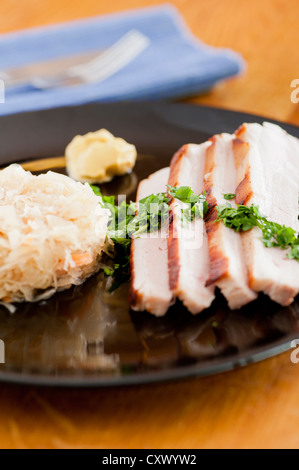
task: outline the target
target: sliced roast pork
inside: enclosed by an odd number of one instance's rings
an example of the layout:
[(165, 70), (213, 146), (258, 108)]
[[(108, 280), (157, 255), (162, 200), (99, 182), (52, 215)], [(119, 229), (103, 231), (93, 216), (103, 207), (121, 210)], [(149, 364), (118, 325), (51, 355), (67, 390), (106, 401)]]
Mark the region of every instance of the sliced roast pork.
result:
[[(292, 228), (298, 231), (299, 141), (288, 134), (278, 126), (268, 123), (261, 124), (244, 124), (238, 129), (234, 143), (234, 149), (237, 172), (237, 178), (236, 203), (248, 205), (254, 204), (259, 206), (260, 212), (270, 220)], [(287, 251), (279, 248), (266, 248), (261, 239), (261, 232), (257, 227), (249, 231), (242, 234), (242, 242), (249, 273), (250, 287), (256, 291), (262, 291), (267, 294), (275, 301), (283, 305), (289, 305), (299, 291), (299, 263), (286, 257)]]
[[(241, 239), (241, 235), (228, 228), (222, 223), (216, 222), (217, 216), (217, 205), (221, 205), (227, 202), (224, 197), (224, 194), (231, 193), (235, 193), (236, 185), (236, 172), (233, 149), (233, 143), (234, 135), (226, 134), (214, 136), (211, 140), (212, 144), (207, 149), (207, 153), (205, 171), (205, 187), (209, 209), (206, 219), (206, 226), (208, 237), (211, 271), (208, 283), (215, 284), (226, 298), (231, 309), (237, 309), (248, 303), (256, 298), (257, 294), (249, 288), (248, 270), (246, 264)], [(230, 201), (231, 205), (234, 206), (234, 201)]]
[[(174, 198), (170, 205), (171, 219), (169, 230), (168, 247), (168, 258), (170, 287), (174, 295), (179, 298), (191, 313), (195, 314), (200, 312), (211, 305), (214, 298), (214, 286), (205, 286), (210, 274), (210, 263), (207, 236), (204, 223), (202, 219), (194, 219), (191, 223), (187, 224), (182, 220), (182, 210), (186, 205)], [(170, 186), (190, 186), (195, 193), (197, 195), (203, 191), (203, 180), (205, 167), (206, 149), (211, 143), (207, 142), (200, 145), (190, 144), (183, 147), (175, 154), (171, 162), (169, 181)]]
[[(167, 227), (163, 228), (155, 233), (142, 234), (139, 238), (132, 239), (131, 248), (131, 282), (130, 297), (131, 309), (139, 311), (147, 311), (157, 316), (161, 316), (166, 313), (172, 301), (172, 293), (169, 287), (168, 270), (167, 241)], [(168, 181), (169, 173), (169, 168), (165, 168), (154, 173), (148, 178), (140, 182), (137, 194), (137, 202), (149, 195), (166, 191), (166, 185)]]

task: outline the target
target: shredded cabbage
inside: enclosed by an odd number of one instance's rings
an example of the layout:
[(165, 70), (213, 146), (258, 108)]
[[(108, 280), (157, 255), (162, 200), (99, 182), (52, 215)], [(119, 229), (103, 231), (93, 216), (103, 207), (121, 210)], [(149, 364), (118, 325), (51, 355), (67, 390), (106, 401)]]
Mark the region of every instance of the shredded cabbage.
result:
[(105, 245), (109, 215), (109, 211), (100, 207), (100, 197), (95, 195), (89, 185), (76, 182), (66, 176), (51, 171), (47, 173), (36, 176), (14, 163), (0, 172), (0, 300), (6, 303), (25, 301), (35, 301), (47, 298), (58, 290), (68, 288), (72, 285), (79, 285), (99, 268), (100, 256)]

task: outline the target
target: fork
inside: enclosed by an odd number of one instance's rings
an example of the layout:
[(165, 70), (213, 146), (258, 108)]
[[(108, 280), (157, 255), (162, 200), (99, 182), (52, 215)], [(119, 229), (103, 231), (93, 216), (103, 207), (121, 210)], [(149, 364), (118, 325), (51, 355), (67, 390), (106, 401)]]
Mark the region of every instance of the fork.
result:
[(86, 63), (84, 63), (70, 67), (60, 73), (54, 75), (48, 76), (37, 75), (15, 81), (8, 73), (0, 72), (0, 76), (4, 81), (7, 88), (13, 86), (29, 85), (41, 90), (85, 83), (99, 83), (110, 77), (130, 63), (138, 56), (149, 46), (150, 42), (149, 38), (137, 30), (131, 30), (114, 44), (99, 55)]

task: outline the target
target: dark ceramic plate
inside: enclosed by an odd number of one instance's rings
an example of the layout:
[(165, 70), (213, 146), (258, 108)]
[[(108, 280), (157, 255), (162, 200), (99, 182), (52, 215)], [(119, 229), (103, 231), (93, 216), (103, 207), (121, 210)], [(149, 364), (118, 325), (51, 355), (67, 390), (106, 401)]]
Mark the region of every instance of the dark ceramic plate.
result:
[[(14, 316), (0, 308), (0, 339), (5, 342), (6, 363), (0, 365), (0, 381), (57, 386), (104, 386), (142, 383), (218, 373), (264, 359), (289, 349), (291, 341), (299, 336), (299, 306), (296, 302), (288, 308), (283, 308), (262, 296), (258, 300), (239, 311), (230, 312), (224, 299), (219, 295), (211, 308), (199, 315), (193, 317), (178, 302), (162, 320), (145, 313), (134, 313), (129, 311), (127, 299), (128, 286), (123, 286), (112, 295), (107, 294), (101, 274), (93, 277), (80, 287), (57, 294), (48, 301), (37, 304), (20, 304)], [(27, 161), (32, 170), (52, 168), (64, 171), (61, 159), (44, 160), (41, 167), (37, 160), (62, 155), (65, 147), (75, 134), (106, 128), (136, 145), (140, 155), (133, 175), (120, 178), (102, 188), (105, 193), (126, 194), (133, 199), (138, 180), (169, 164), (172, 154), (183, 144), (189, 142), (201, 143), (215, 133), (233, 131), (244, 121), (264, 121), (260, 117), (205, 107), (184, 105), (123, 103), (119, 104), (99, 104), (16, 115), (0, 118), (0, 165)], [(299, 137), (299, 128), (281, 125), (289, 132)]]

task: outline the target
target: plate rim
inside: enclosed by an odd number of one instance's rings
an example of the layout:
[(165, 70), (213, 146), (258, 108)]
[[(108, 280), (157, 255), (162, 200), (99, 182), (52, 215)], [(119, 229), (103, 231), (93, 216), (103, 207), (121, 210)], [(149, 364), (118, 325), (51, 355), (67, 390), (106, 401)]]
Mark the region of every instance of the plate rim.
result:
[(290, 336), (287, 342), (285, 339), (276, 340), (270, 348), (266, 346), (261, 346), (253, 348), (252, 352), (240, 354), (231, 355), (218, 359), (218, 363), (212, 364), (207, 360), (202, 363), (193, 364), (182, 367), (175, 367), (165, 370), (153, 371), (142, 373), (136, 373), (131, 375), (117, 374), (109, 376), (98, 376), (94, 377), (86, 375), (75, 377), (63, 375), (58, 377), (53, 374), (36, 374), (12, 372), (0, 372), (0, 383), (6, 383), (38, 386), (56, 388), (93, 388), (97, 387), (101, 388), (118, 387), (140, 385), (140, 386), (155, 383), (172, 382), (179, 380), (208, 377), (242, 368), (271, 358), (291, 350), (291, 341), (297, 338)]

